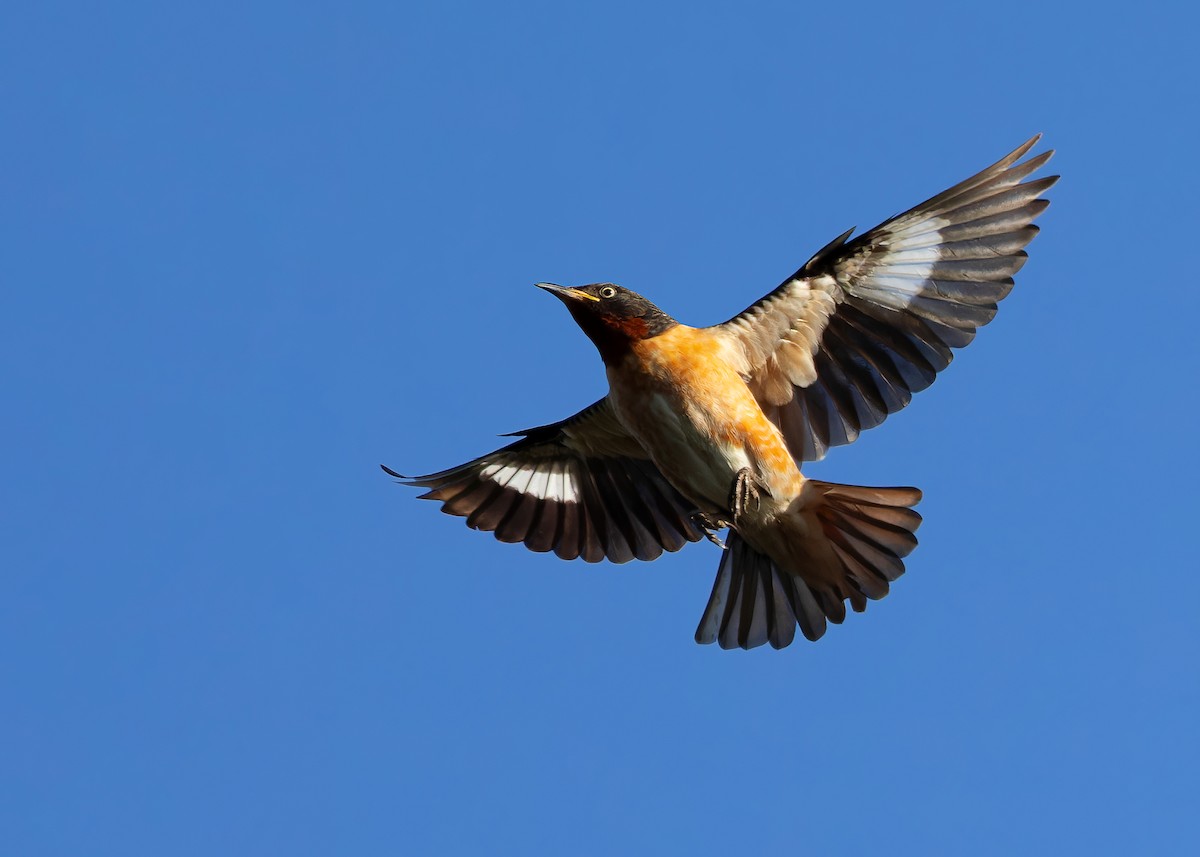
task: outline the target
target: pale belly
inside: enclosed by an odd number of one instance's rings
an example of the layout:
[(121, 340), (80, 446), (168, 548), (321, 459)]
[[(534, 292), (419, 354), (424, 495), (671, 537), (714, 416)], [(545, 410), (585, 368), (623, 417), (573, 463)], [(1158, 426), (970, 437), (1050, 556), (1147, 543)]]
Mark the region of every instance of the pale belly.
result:
[(618, 416), (645, 448), (660, 471), (680, 492), (705, 512), (722, 512), (727, 509), (731, 490), (737, 475), (743, 469), (757, 470), (756, 464), (743, 443), (715, 440), (706, 427), (714, 422), (711, 414), (697, 413), (695, 409), (659, 393), (648, 393), (631, 402), (623, 402), (619, 394), (613, 396)]

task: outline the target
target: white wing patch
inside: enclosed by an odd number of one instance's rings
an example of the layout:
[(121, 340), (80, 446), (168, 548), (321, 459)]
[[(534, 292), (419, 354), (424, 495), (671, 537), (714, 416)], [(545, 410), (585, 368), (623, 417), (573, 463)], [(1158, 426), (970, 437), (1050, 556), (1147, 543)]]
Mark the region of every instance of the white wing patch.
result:
[(523, 495), (530, 493), (528, 489), (531, 481), (538, 472), (532, 468), (521, 468), (516, 471), (516, 473), (506, 487)]
[(480, 472), (480, 476), (508, 489), (542, 499), (566, 502), (578, 502), (578, 493), (570, 472), (554, 473), (528, 466), (521, 466), (499, 463), (486, 465)]
[(523, 493), (527, 493), (539, 498), (547, 498), (549, 491), (549, 483), (554, 473), (541, 470), (535, 472), (531, 478), (527, 487)]
[[(929, 293), (938, 263), (954, 258), (944, 246), (940, 230), (950, 222), (939, 217), (926, 217), (910, 225), (892, 224), (892, 231), (879, 247), (869, 248), (860, 256), (851, 258), (842, 263), (838, 270), (851, 277), (867, 275), (856, 284), (855, 293), (897, 310), (905, 310), (916, 298)], [(860, 269), (865, 263), (867, 270)]]

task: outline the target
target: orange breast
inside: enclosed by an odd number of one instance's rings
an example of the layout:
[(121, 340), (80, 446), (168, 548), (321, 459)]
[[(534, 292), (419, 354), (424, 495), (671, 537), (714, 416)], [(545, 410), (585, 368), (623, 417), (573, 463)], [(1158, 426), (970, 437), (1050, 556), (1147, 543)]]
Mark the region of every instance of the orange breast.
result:
[[(711, 462), (708, 468), (730, 472), (703, 474), (711, 481), (728, 478), (727, 491), (740, 466), (749, 466), (777, 499), (791, 498), (804, 482), (776, 426), (766, 416), (732, 363), (729, 344), (714, 332), (679, 325), (659, 336), (633, 343), (630, 355), (609, 371), (612, 394), (624, 421), (640, 438), (669, 480), (674, 478), (667, 468), (700, 459)], [(678, 413), (682, 428), (656, 425), (664, 420), (664, 411)], [(690, 452), (661, 448), (681, 442), (709, 448)]]

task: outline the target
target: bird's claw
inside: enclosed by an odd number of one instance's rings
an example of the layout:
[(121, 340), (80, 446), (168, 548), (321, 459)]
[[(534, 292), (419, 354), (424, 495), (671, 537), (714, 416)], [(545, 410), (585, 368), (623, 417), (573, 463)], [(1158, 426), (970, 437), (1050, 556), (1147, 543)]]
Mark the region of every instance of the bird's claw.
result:
[(696, 512), (693, 516), (695, 522), (703, 532), (705, 538), (723, 550), (726, 549), (726, 544), (718, 535), (719, 531), (725, 528), (728, 524), (722, 521), (714, 519), (700, 512)]
[(730, 498), (730, 507), (735, 524), (750, 511), (757, 511), (761, 503), (762, 495), (765, 488), (756, 478), (749, 468), (743, 468), (737, 474)]

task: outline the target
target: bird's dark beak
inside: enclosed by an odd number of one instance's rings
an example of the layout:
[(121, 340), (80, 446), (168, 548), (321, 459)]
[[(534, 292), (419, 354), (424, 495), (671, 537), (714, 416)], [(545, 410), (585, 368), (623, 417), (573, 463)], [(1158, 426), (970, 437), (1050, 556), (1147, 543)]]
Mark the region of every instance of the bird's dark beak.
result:
[(583, 300), (599, 302), (599, 298), (575, 288), (558, 286), (558, 285), (547, 283), (536, 283), (535, 285), (553, 294), (558, 297), (566, 303)]

